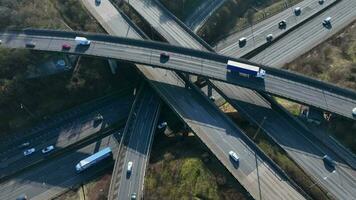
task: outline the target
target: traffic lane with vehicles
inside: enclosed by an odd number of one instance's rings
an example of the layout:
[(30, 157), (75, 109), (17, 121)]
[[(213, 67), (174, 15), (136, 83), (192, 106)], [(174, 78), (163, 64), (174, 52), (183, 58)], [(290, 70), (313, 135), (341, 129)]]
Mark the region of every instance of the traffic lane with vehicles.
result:
[[(336, 33), (356, 19), (356, 1), (352, 0), (342, 0), (337, 4), (322, 13), (318, 16), (312, 19), (303, 25), (282, 38), (277, 42), (272, 44), (261, 52), (254, 56), (251, 60), (252, 61), (271, 66), (279, 68), (285, 64), (292, 61), (335, 34)], [(323, 20), (328, 17), (331, 17), (331, 29), (325, 28), (322, 24)]]
[[(230, 74), (227, 70), (225, 61), (217, 61), (210, 57), (205, 58), (201, 58), (194, 56), (188, 56), (189, 52), (180, 52), (181, 48), (178, 53), (169, 52), (170, 56), (169, 62), (162, 63), (160, 55), (163, 50), (142, 47), (138, 48), (129, 47), (132, 44), (110, 44), (106, 42), (92, 41), (93, 44), (86, 48), (85, 53), (90, 55), (105, 56), (103, 57), (113, 58), (146, 64), (182, 71), (193, 74), (205, 76), (214, 79), (228, 82), (252, 89), (257, 90), (290, 99), (294, 101), (309, 105), (353, 119), (352, 110), (356, 105), (354, 97), (350, 97), (350, 92), (345, 96), (343, 89), (335, 87), (326, 83), (316, 84), (314, 80), (286, 72), (278, 71), (274, 71), (274, 69), (267, 69), (267, 74), (265, 79), (248, 78), (244, 78)], [(31, 36), (22, 34), (7, 41), (6, 45), (13, 47), (21, 48), (27, 39), (38, 40), (39, 45), (35, 48), (57, 51), (60, 44), (70, 39), (55, 37), (49, 39), (43, 36)], [(8, 37), (14, 34), (2, 34)], [(220, 58), (220, 56), (215, 54), (211, 56), (216, 56)], [(319, 101), (326, 98), (326, 101)]]
[(45, 116), (43, 120), (42, 120), (36, 125), (28, 129), (12, 133), (10, 135), (2, 136), (0, 140), (0, 155), (5, 153), (9, 150), (15, 146), (19, 146), (24, 143), (29, 142), (30, 138), (34, 138), (36, 134), (40, 135), (44, 134), (41, 131), (47, 130), (64, 123), (71, 123), (72, 120), (79, 117), (83, 114), (93, 112), (108, 104), (114, 100), (118, 96), (125, 96), (134, 90), (132, 86), (126, 87), (128, 86), (123, 86), (119, 91), (109, 94), (105, 96), (94, 99), (90, 101), (74, 107), (70, 109), (54, 115), (50, 116)]
[[(356, 171), (353, 170), (333, 152), (317, 140), (317, 138), (312, 137), (308, 131), (297, 123), (290, 117), (282, 116), (278, 111), (272, 109), (271, 105), (263, 98), (255, 94), (251, 94), (253, 91), (240, 88), (240, 92), (228, 92), (231, 90), (236, 90), (230, 84), (230, 88), (215, 82), (214, 85), (220, 89), (223, 93), (227, 95), (230, 102), (238, 111), (259, 126), (280, 145), (297, 164), (310, 176), (334, 196), (338, 199), (350, 199), (356, 195), (356, 190), (354, 189), (356, 186)], [(328, 155), (337, 161), (336, 171), (333, 173), (333, 169), (327, 166), (323, 159), (323, 155)], [(251, 100), (251, 96), (255, 96), (252, 102)]]
[[(239, 32), (238, 32), (219, 42), (216, 46), (218, 52), (222, 54), (234, 57), (241, 57), (254, 50), (267, 42), (266, 38), (268, 34), (272, 34), (274, 38), (278, 37), (287, 30), (288, 30), (300, 23), (309, 18), (314, 14), (320, 11), (330, 5), (334, 3), (339, 0), (333, 0), (325, 1), (321, 6), (317, 0), (304, 0), (296, 5), (283, 11), (256, 24)], [(244, 46), (240, 46), (238, 40), (244, 37), (248, 40)], [(295, 15), (294, 8), (298, 7), (302, 8), (301, 9), (301, 14), (298, 16)], [(286, 20), (286, 24), (285, 28), (279, 28), (279, 24), (282, 20)]]
[(4, 182), (0, 183), (0, 199), (15, 199), (22, 194), (26, 194), (30, 200), (45, 200), (50, 199), (68, 190), (75, 186), (77, 186), (87, 180), (92, 179), (104, 168), (111, 168), (112, 163), (105, 162), (98, 164), (101, 166), (95, 166), (81, 173), (76, 173), (75, 166), (79, 161), (106, 147), (111, 147), (114, 153), (114, 157), (118, 146), (116, 139), (112, 136), (108, 136), (84, 147), (69, 153), (59, 158), (46, 163), (44, 163), (32, 170), (24, 172), (13, 178)]
[[(99, 109), (86, 114), (66, 124), (60, 124), (56, 127), (51, 127), (51, 129), (43, 131), (41, 135), (30, 139), (30, 146), (25, 148), (35, 148), (37, 151), (25, 157), (23, 153), (24, 149), (17, 146), (6, 153), (1, 155), (2, 164), (2, 168), (0, 168), (0, 173), (1, 177), (6, 176), (33, 164), (42, 159), (46, 158), (47, 154), (43, 154), (40, 150), (50, 145), (54, 145), (55, 149), (62, 149), (94, 134), (104, 128), (118, 121), (124, 120), (127, 118), (132, 101), (132, 96), (123, 96), (115, 99), (111, 102)], [(94, 120), (98, 112), (104, 118), (99, 121)]]
[[(153, 93), (153, 90), (147, 88), (147, 91), (145, 91), (141, 100), (141, 104), (137, 112), (137, 116), (133, 126), (130, 132), (129, 139), (129, 143), (125, 147), (126, 151), (123, 164), (123, 168), (120, 180), (118, 192), (117, 190), (118, 199), (129, 199), (132, 194), (136, 194), (138, 200), (143, 194), (143, 185), (145, 172), (148, 161), (149, 154), (156, 127), (159, 112), (160, 101), (157, 95)], [(133, 162), (131, 173), (127, 174), (127, 168), (128, 162)]]
[[(168, 102), (173, 110), (180, 116), (216, 156), (232, 174), (246, 189), (255, 199), (304, 199), (304, 197), (299, 193), (274, 169), (270, 165), (266, 163), (266, 160), (261, 158), (259, 154), (251, 145), (246, 143), (245, 138), (237, 127), (216, 107), (205, 98), (202, 94), (198, 94), (192, 89), (185, 88), (184, 83), (181, 79), (177, 78), (174, 73), (163, 69), (153, 69), (145, 67), (138, 67), (151, 82), (152, 86), (156, 88), (162, 99)], [(238, 166), (229, 159), (228, 152), (232, 150), (237, 153), (240, 158), (240, 163)], [(158, 76), (157, 71), (164, 75)]]

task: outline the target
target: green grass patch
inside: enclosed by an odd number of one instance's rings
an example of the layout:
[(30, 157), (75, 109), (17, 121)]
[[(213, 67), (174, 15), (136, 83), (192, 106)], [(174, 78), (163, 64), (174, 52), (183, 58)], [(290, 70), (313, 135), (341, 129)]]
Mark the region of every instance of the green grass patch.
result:
[(275, 100), (287, 110), (293, 115), (295, 116), (299, 116), (300, 113), (300, 109), (301, 105), (297, 103), (281, 98), (277, 97), (274, 97)]
[(195, 9), (196, 9), (200, 6), (203, 1), (204, 0), (173, 0), (175, 1), (169, 0), (160, 0), (161, 3), (169, 10), (178, 18), (182, 21), (186, 21), (185, 20), (189, 15), (193, 13)]

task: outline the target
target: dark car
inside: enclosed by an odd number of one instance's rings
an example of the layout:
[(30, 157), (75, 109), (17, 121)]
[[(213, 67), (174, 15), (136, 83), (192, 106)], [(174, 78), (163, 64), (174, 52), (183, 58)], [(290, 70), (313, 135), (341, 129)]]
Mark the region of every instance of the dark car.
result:
[(33, 48), (37, 45), (32, 41), (30, 41), (26, 43), (26, 47), (31, 48)]
[(68, 44), (63, 44), (62, 47), (63, 50), (68, 50), (72, 47)]
[(287, 25), (286, 20), (283, 20), (279, 22), (278, 25), (279, 29), (285, 29)]
[(326, 154), (323, 158), (324, 163), (330, 167), (333, 168), (335, 168), (336, 164), (335, 163), (331, 157), (327, 155)]
[(27, 200), (28, 199), (26, 195), (21, 195), (17, 197), (16, 200)]
[(167, 62), (169, 60), (170, 56), (168, 53), (163, 52), (163, 53), (160, 54), (160, 58), (161, 62)]

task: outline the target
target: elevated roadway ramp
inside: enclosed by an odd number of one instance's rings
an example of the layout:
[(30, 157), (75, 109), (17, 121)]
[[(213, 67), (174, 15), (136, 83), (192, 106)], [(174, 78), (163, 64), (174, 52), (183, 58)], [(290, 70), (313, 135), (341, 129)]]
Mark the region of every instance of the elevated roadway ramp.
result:
[[(0, 38), (4, 40), (2, 46), (13, 48), (25, 48), (25, 44), (29, 41), (34, 41), (37, 45), (32, 49), (37, 50), (57, 52), (64, 52), (62, 49), (62, 43), (68, 43), (74, 47), (70, 50), (65, 52), (68, 53), (116, 59), (174, 70), (201, 76), (238, 85), (259, 91), (290, 99), (294, 101), (309, 105), (353, 119), (351, 110), (356, 106), (356, 94), (355, 92), (293, 73), (263, 66), (267, 70), (267, 74), (265, 79), (253, 78), (246, 78), (229, 73), (226, 68), (226, 61), (232, 58), (212, 53), (179, 47), (156, 42), (135, 40), (102, 35), (92, 35), (80, 33), (60, 31), (38, 30), (26, 30), (22, 32), (1, 33)], [(76, 46), (75, 42), (73, 38), (78, 35), (84, 35), (93, 41), (90, 47)], [(171, 57), (168, 62), (161, 61), (160, 54), (163, 52), (170, 53)]]
[[(161, 94), (164, 98), (167, 94), (169, 98), (165, 98), (167, 103), (180, 113), (181, 116), (186, 116), (188, 117), (183, 119), (186, 123), (188, 122), (197, 121), (194, 116), (199, 115), (196, 110), (191, 107), (202, 104), (187, 94), (192, 94), (197, 93), (196, 91), (187, 89), (182, 86), (182, 87), (175, 89), (175, 87), (170, 87), (164, 90)], [(157, 83), (156, 84), (160, 81), (160, 77), (164, 77), (166, 78), (165, 82), (173, 86), (177, 84), (184, 84), (174, 73), (166, 70), (154, 69), (149, 69), (150, 76), (149, 80), (153, 83)], [(289, 189), (282, 189), (280, 193), (282, 197), (277, 197), (275, 196), (277, 192), (269, 192), (264, 195), (264, 199), (283, 199), (284, 195), (288, 196), (288, 199), (300, 198), (300, 194), (297, 193), (294, 189), (290, 188), (286, 182), (282, 181), (280, 184), (284, 185)], [(214, 116), (210, 115), (209, 116), (204, 123), (194, 123), (194, 131), (199, 134), (211, 135), (213, 128), (212, 126), (210, 130), (205, 128), (211, 126), (207, 122), (211, 123), (215, 121)], [(187, 99), (189, 103), (184, 103), (184, 105), (177, 105), (175, 96), (182, 97), (181, 94)], [(249, 182), (247, 187), (252, 184), (251, 189), (255, 195), (259, 187), (256, 182)], [(289, 198), (289, 195), (283, 193), (289, 193), (291, 190), (291, 198)], [(223, 157), (226, 161), (228, 158), (223, 153)], [(153, 87), (159, 92), (160, 88)], [(250, 179), (253, 179), (253, 175), (249, 175)], [(203, 102), (208, 102), (206, 98)], [(139, 68), (145, 68), (143, 65)], [(275, 180), (278, 184), (280, 182)], [(205, 103), (206, 107), (209, 103), (207, 104)], [(188, 125), (192, 125), (189, 122)], [(254, 171), (259, 171), (257, 170), (251, 170)], [(268, 183), (265, 187), (267, 187)], [(270, 184), (273, 185), (273, 183)]]

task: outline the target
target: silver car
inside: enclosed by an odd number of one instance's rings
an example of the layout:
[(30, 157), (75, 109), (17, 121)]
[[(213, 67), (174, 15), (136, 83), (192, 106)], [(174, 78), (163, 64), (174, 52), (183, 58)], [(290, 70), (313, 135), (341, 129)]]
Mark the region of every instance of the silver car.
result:
[(26, 156), (30, 155), (35, 152), (35, 148), (32, 148), (28, 149), (23, 152), (24, 156)]
[(54, 146), (52, 145), (48, 146), (46, 148), (42, 149), (42, 153), (45, 154), (50, 152), (54, 150)]

